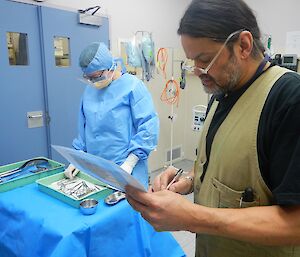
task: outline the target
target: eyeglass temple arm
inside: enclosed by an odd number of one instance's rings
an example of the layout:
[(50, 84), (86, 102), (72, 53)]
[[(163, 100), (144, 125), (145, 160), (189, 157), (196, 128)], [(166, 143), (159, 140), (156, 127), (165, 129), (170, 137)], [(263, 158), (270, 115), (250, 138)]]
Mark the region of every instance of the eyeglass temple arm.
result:
[(242, 32), (243, 31), (245, 30), (243, 29), (236, 31), (230, 34), (227, 38), (222, 46), (219, 50), (218, 52), (210, 63), (205, 69), (206, 73), (209, 70), (214, 63), (215, 61), (218, 57), (227, 44), (230, 39), (235, 35)]

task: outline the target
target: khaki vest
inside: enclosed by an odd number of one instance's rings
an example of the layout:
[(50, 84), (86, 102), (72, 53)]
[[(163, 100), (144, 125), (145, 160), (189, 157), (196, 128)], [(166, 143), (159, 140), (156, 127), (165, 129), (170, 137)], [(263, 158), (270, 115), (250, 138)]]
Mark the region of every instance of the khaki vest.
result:
[[(194, 191), (195, 203), (210, 207), (219, 208), (235, 208), (265, 205), (271, 205), (272, 199), (272, 194), (262, 178), (259, 166), (257, 152), (257, 133), (260, 116), (267, 97), (273, 85), (288, 70), (275, 66), (270, 68), (257, 79), (237, 101), (224, 121), (219, 128), (212, 143), (210, 158), (206, 173), (202, 184), (200, 180), (203, 170), (203, 166), (206, 161), (206, 136), (213, 116), (219, 103), (215, 100), (205, 122), (199, 144), (199, 154), (195, 164), (195, 180)], [(196, 241), (196, 257), (281, 257), (300, 256), (300, 247), (272, 247), (254, 244), (217, 236), (213, 236), (204, 234), (197, 234)], [(241, 197), (244, 189), (248, 187), (253, 187), (255, 194), (255, 200), (252, 202), (241, 202)]]

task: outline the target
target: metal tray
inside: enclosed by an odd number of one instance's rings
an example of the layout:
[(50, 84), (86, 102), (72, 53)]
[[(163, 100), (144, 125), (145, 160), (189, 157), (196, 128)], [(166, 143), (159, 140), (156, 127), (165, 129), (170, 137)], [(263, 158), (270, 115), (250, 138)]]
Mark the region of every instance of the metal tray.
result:
[(61, 180), (65, 178), (64, 174), (63, 172), (35, 181), (38, 185), (39, 190), (70, 205), (78, 209), (81, 201), (85, 199), (92, 198), (97, 200), (101, 200), (113, 192), (112, 189), (107, 188), (105, 184), (100, 181), (81, 171), (75, 176), (88, 183), (90, 183), (96, 186), (98, 190), (85, 195), (79, 198), (75, 198), (61, 191), (56, 187), (56, 183)]
[[(0, 192), (4, 192), (7, 191), (23, 186), (33, 183), (37, 180), (45, 177), (51, 175), (58, 173), (64, 170), (64, 164), (54, 161), (44, 157), (36, 157), (31, 159), (42, 158), (48, 160), (51, 166), (51, 168), (44, 171), (36, 172), (37, 173), (28, 174), (24, 176), (17, 177), (4, 182), (0, 182)], [(29, 160), (25, 160), (18, 162), (2, 166), (0, 166), (0, 174), (9, 170), (12, 170), (22, 166), (25, 163), (30, 160), (29, 158)]]

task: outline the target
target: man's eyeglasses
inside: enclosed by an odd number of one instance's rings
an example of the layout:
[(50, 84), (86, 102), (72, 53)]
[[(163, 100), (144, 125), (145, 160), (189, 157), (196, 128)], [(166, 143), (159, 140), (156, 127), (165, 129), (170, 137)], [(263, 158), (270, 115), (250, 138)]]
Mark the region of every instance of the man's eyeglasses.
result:
[(229, 35), (222, 46), (221, 47), (217, 53), (209, 64), (205, 69), (195, 66), (188, 65), (187, 61), (186, 60), (182, 66), (182, 69), (191, 72), (199, 72), (202, 74), (207, 74), (210, 69), (215, 62), (217, 58), (218, 58), (222, 51), (230, 40), (233, 37), (238, 34), (245, 30), (244, 29), (240, 29), (240, 30), (234, 32)]

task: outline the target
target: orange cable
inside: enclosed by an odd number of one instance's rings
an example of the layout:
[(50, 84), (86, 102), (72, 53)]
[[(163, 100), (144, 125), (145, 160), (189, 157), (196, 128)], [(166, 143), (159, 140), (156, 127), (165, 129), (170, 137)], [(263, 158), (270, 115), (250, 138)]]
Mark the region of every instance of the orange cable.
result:
[[(179, 85), (175, 80), (171, 79), (166, 83), (166, 84), (160, 98), (161, 100), (162, 101), (167, 103), (168, 104), (176, 104), (177, 108), (178, 107), (179, 99), (180, 92)], [(174, 88), (169, 88), (170, 85), (175, 85), (175, 93), (171, 92)]]
[(166, 79), (166, 65), (168, 60), (168, 56), (167, 49), (165, 48), (160, 48), (157, 53), (157, 61), (159, 69), (161, 70), (165, 79)]

